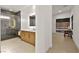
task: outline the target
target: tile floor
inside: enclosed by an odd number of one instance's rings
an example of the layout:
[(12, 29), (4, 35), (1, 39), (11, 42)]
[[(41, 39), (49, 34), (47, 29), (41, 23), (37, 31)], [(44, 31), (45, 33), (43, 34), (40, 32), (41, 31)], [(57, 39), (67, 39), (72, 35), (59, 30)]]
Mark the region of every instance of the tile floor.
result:
[(1, 44), (1, 53), (34, 53), (35, 51), (35, 50), (34, 46), (31, 45), (23, 41), (19, 38), (17, 37), (18, 38), (14, 38), (2, 41)]
[(75, 53), (79, 52), (74, 42), (72, 41), (74, 40), (68, 37), (65, 37), (64, 39), (63, 33), (55, 33), (53, 36), (53, 41), (52, 39), (53, 43), (53, 48), (49, 49), (48, 53)]
[[(79, 52), (74, 42), (72, 41), (74, 40), (68, 37), (65, 37), (64, 39), (63, 33), (55, 33), (53, 36), (53, 41), (52, 39), (53, 43), (53, 48), (49, 49), (48, 53), (78, 53)], [(14, 38), (2, 41), (1, 44), (1, 52), (4, 53), (34, 53), (35, 51), (35, 50), (34, 46), (31, 45), (23, 41), (19, 38), (17, 37), (18, 38)]]

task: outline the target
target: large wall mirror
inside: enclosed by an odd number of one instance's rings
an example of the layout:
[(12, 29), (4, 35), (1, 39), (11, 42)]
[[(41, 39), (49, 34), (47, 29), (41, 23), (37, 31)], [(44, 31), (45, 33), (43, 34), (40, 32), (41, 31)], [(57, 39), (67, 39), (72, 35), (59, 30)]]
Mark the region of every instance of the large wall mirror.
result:
[(29, 25), (31, 26), (35, 26), (36, 25), (35, 22), (35, 15), (31, 15), (33, 16), (29, 16)]

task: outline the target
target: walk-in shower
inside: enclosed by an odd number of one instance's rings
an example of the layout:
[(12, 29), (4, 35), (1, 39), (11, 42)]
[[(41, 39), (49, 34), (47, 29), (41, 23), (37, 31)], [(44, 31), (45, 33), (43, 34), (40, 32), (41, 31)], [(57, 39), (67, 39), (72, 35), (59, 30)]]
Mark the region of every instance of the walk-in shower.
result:
[(10, 38), (17, 37), (18, 35), (18, 31), (19, 31), (21, 26), (21, 22), (20, 11), (16, 12), (10, 11), (5, 9), (1, 9), (1, 10), (0, 14), (1, 12), (0, 17), (1, 21), (0, 19), (1, 23), (1, 40), (9, 39)]

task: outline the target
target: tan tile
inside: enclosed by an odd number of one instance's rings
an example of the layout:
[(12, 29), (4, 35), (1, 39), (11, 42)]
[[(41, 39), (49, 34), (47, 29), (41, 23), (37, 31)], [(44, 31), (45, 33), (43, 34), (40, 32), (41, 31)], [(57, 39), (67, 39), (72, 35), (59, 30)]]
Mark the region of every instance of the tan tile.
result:
[(51, 49), (49, 49), (48, 53), (74, 53), (79, 52), (74, 42), (72, 41), (74, 40), (68, 37), (65, 37), (65, 39), (63, 33), (56, 33), (54, 34), (53, 35), (53, 40), (52, 38), (53, 46)]
[(17, 37), (18, 38), (14, 38), (2, 41), (1, 44), (1, 52), (4, 53), (34, 53), (35, 51), (35, 50), (34, 46), (31, 45), (23, 41), (19, 38)]

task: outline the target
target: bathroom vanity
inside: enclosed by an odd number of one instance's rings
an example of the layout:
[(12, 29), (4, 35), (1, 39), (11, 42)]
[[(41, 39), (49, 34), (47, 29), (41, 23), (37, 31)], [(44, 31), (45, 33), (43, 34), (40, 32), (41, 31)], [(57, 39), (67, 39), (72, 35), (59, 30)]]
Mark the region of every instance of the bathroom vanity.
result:
[[(20, 36), (22, 40), (35, 46), (35, 42), (36, 30), (36, 24), (35, 17), (35, 13), (34, 15), (30, 15), (28, 20), (30, 21), (27, 23), (29, 23), (27, 28), (26, 26), (24, 30), (24, 28), (20, 30), (19, 35)], [(27, 25), (27, 24), (24, 24), (24, 26)], [(22, 28), (22, 27), (21, 26), (21, 28)]]
[(20, 36), (22, 40), (35, 46), (35, 32), (27, 31), (20, 31)]

